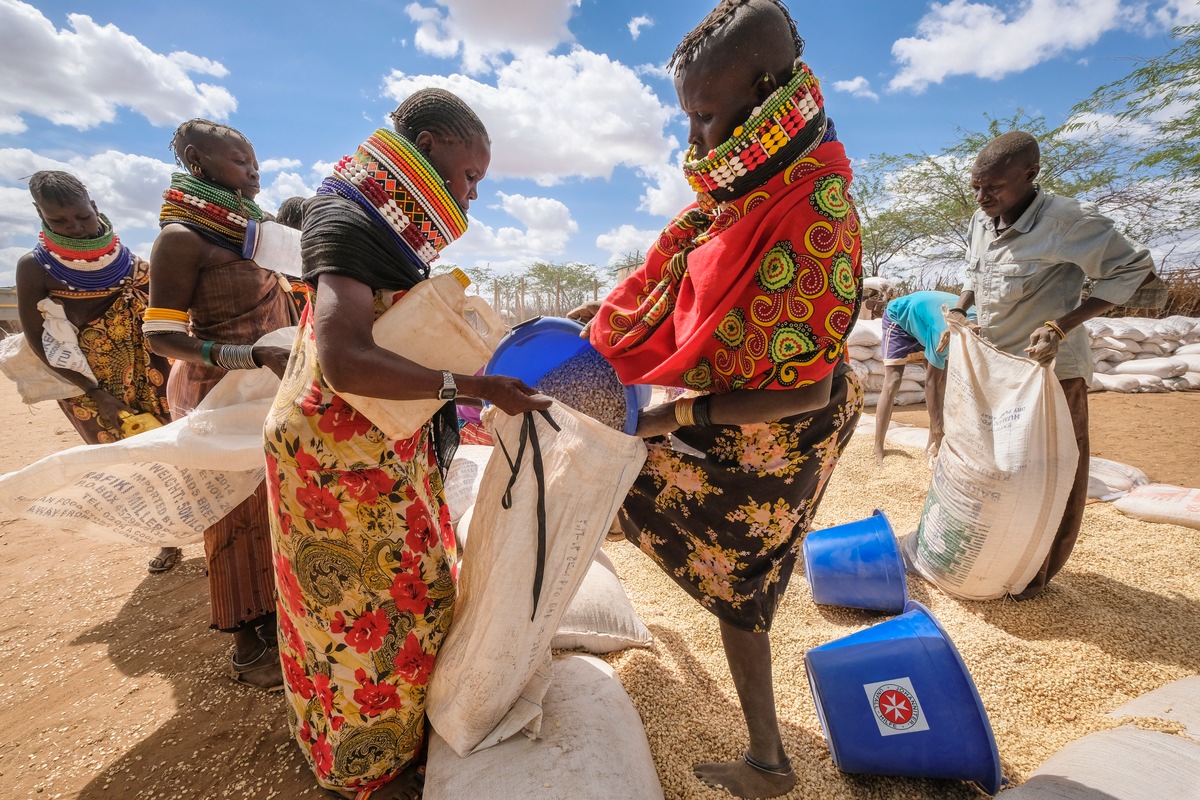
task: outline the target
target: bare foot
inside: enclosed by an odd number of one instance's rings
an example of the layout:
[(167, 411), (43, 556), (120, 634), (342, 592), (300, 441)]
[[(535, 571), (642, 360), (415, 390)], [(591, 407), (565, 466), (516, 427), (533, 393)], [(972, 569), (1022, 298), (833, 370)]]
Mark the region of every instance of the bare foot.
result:
[(265, 643), (260, 642), (260, 649), (257, 654), (240, 662), (236, 650), (231, 656), (232, 677), (236, 682), (268, 691), (282, 691), (284, 680), (278, 650), (270, 647)]
[(796, 775), (788, 763), (768, 770), (754, 767), (744, 758), (729, 762), (718, 762), (698, 764), (694, 766), (693, 771), (697, 778), (710, 787), (726, 789), (737, 798), (770, 798), (783, 795), (790, 791), (796, 783)]

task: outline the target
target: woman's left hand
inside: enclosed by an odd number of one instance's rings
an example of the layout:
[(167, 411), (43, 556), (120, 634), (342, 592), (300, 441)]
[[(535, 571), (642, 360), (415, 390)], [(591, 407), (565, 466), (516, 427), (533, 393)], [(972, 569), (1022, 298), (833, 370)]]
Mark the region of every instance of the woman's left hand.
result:
[(635, 435), (642, 438), (648, 438), (667, 435), (677, 430), (680, 426), (676, 420), (673, 403), (667, 403), (643, 409), (640, 413)]
[(568, 312), (566, 317), (584, 323), (584, 328), (580, 333), (581, 338), (589, 338), (590, 332), (591, 322), (598, 312), (601, 306), (600, 301), (591, 301), (583, 304)]
[(291, 352), (290, 348), (264, 345), (255, 345), (253, 351), (253, 356), (255, 361), (262, 366), (269, 368), (278, 378), (283, 378)]

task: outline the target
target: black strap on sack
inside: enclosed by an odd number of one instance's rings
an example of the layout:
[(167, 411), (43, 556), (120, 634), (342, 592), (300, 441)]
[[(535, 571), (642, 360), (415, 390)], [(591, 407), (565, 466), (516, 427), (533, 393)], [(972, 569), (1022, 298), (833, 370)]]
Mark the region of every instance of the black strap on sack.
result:
[[(535, 618), (545, 573), (546, 542), (545, 478), (540, 445), (532, 412), (525, 412), (519, 436), (518, 450), (515, 461), (509, 454), (502, 439), (497, 439), (510, 468), (510, 477), (501, 500), (502, 507), (507, 510), (512, 507), (512, 489), (518, 477), (527, 442), (532, 452), (532, 461), (537, 487), (537, 553), (533, 589), (533, 611), (530, 616), (531, 621)], [(557, 433), (562, 430), (546, 410), (537, 411)]]

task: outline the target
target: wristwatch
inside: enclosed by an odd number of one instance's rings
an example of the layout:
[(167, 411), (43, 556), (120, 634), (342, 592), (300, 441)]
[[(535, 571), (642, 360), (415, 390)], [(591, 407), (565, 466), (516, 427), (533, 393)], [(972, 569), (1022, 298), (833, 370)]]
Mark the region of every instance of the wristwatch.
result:
[(451, 372), (444, 370), (442, 372), (443, 383), (438, 395), (438, 398), (444, 401), (448, 401), (456, 399), (458, 391), (454, 378)]

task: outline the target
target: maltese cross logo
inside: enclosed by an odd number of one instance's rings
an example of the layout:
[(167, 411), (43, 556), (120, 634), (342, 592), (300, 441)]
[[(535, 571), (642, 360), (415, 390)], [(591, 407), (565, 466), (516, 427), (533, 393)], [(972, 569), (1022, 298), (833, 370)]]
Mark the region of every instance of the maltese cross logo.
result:
[(913, 709), (912, 704), (906, 696), (899, 690), (891, 689), (881, 693), (877, 706), (881, 714), (895, 725), (905, 725), (913, 718)]
[(929, 725), (911, 681), (908, 677), (900, 677), (895, 679), (864, 685), (864, 689), (871, 707), (871, 711), (880, 734), (886, 736), (929, 730)]

